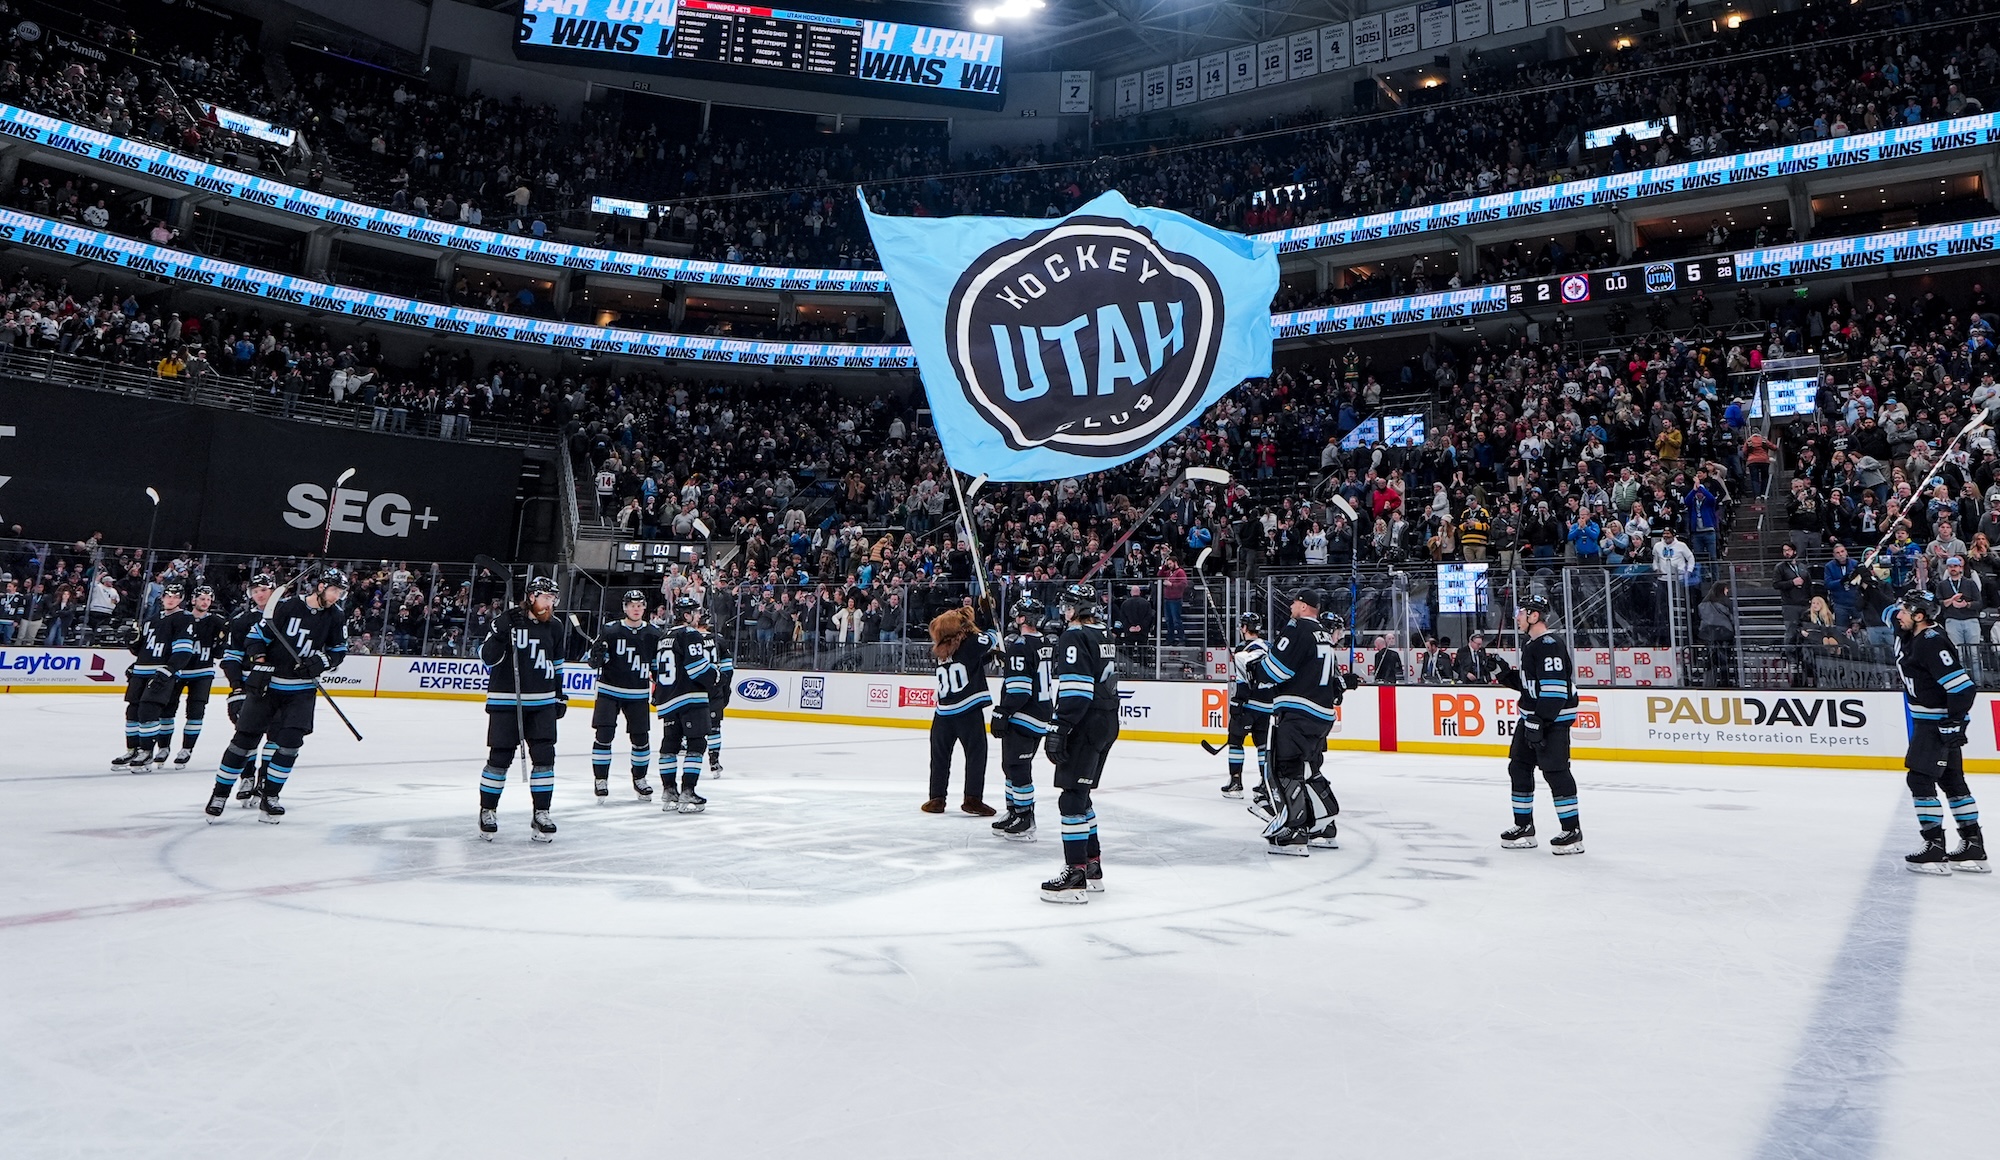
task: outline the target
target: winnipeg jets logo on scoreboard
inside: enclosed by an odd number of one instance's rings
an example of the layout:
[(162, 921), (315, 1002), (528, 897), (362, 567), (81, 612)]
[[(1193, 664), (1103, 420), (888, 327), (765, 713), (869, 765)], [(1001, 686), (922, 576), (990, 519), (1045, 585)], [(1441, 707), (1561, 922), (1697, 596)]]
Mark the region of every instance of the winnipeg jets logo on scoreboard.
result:
[(1224, 327), (1222, 295), (1214, 274), (1197, 259), (1165, 249), (1147, 229), (1113, 218), (1080, 217), (988, 249), (962, 273), (946, 304), (947, 347), (962, 390), (1012, 449), (1048, 446), (1075, 454), (1109, 458), (1125, 454), (1163, 430), (1176, 429), (1201, 402)]

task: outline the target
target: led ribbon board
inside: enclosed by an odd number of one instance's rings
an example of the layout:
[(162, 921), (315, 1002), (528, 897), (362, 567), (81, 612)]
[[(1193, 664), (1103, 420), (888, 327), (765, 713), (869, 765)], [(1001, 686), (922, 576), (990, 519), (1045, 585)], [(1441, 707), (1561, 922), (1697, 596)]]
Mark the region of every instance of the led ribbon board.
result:
[(1392, 298), (1273, 314), (1272, 323), (1275, 337), (1279, 340), (1393, 327), (1469, 320), (1480, 316), (1505, 313), (1509, 307), (1507, 285), (1488, 285), (1440, 293)]
[(0, 208), (0, 240), (163, 278), (369, 321), (421, 328), (440, 333), (527, 343), (547, 348), (653, 358), (722, 362), (766, 366), (857, 369), (897, 369), (915, 366), (907, 346), (757, 342), (587, 326), (426, 303), (396, 296), (331, 285), (187, 253)]
[(1434, 232), (1648, 198), (1696, 192), (1776, 178), (2000, 143), (2000, 114), (1983, 114), (1954, 120), (1862, 134), (1496, 194), (1293, 228), (1268, 234), (1283, 254)]
[(1746, 251), (1734, 255), (1737, 281), (1763, 281), (1831, 273), (1847, 270), (1988, 254), (1996, 250), (1996, 237), (2000, 237), (2000, 217)]
[(687, 283), (800, 291), (886, 292), (886, 280), (880, 271), (794, 268), (709, 262), (585, 247), (507, 234), (410, 215), (310, 191), (197, 160), (146, 143), (105, 133), (0, 103), (0, 133), (109, 164), (155, 179), (334, 225), (465, 253), (576, 271)]

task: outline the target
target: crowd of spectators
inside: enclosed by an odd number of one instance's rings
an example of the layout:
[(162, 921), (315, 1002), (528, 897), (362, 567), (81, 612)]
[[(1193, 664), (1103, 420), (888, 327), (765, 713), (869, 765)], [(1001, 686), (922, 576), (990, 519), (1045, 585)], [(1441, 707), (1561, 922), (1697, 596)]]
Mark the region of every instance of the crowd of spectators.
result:
[[(577, 220), (593, 194), (669, 203), (658, 232), (708, 258), (804, 265), (875, 265), (850, 190), (864, 182), (877, 208), (888, 213), (1056, 215), (1111, 187), (1138, 202), (1187, 211), (1226, 228), (1257, 231), (1697, 157), (1838, 136), (1981, 111), (2000, 79), (1999, 21), (1969, 0), (1920, 6), (1822, 6), (1757, 18), (1692, 43), (1600, 53), (1530, 65), (1471, 62), (1458, 82), (1387, 116), (1329, 122), (1313, 111), (1219, 130), (1149, 120), (1100, 126), (1099, 142), (951, 153), (941, 122), (864, 122), (863, 134), (817, 134), (799, 117), (743, 115), (703, 131), (698, 118), (662, 114), (657, 100), (607, 101), (570, 117), (549, 105), (433, 91), (416, 81), (315, 54), (294, 60), (295, 89), (272, 94), (248, 45), (228, 37), (201, 53), (169, 47), (158, 64), (97, 64), (13, 36), (0, 63), (0, 99), (201, 152), (217, 131), (191, 117), (177, 87), (234, 79), (239, 103), (322, 144), (362, 198), (431, 217), (538, 235)], [(1601, 264), (1614, 256), (1583, 237), (1574, 247), (1488, 254), (1489, 269), (1406, 271), (1411, 290)], [(1621, 136), (1607, 151), (1582, 151), (1583, 129), (1672, 116), (1679, 130), (1645, 143)], [(117, 27), (92, 25), (92, 34), (132, 52), (154, 50)], [(1726, 244), (1749, 244), (1758, 223)]]

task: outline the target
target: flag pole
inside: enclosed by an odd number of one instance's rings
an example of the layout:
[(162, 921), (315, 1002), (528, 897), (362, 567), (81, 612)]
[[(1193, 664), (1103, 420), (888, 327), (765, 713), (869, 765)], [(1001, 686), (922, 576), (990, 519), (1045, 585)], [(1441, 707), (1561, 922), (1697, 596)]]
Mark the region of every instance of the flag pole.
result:
[[(952, 482), (972, 558), (973, 572), (979, 595), (982, 600), (989, 598), (986, 571), (976, 532), (976, 526), (968, 505), (966, 493), (961, 487), (958, 471), (947, 463), (947, 470)], [(986, 481), (987, 476), (983, 473), (974, 479), (972, 490), (974, 494)]]

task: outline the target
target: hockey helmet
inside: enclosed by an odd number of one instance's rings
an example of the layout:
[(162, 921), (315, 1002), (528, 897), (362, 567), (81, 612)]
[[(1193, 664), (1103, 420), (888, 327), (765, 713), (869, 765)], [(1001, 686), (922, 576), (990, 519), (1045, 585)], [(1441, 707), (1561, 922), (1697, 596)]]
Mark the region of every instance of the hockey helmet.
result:
[(1898, 604), (1913, 615), (1922, 615), (1929, 623), (1937, 623), (1941, 615), (1941, 604), (1934, 593), (1925, 589), (1914, 589), (1900, 596)]
[(622, 604), (628, 604), (638, 602), (643, 604), (647, 602), (648, 596), (643, 590), (631, 589), (623, 593)]
[(176, 599), (183, 599), (186, 594), (184, 586), (179, 583), (167, 583), (162, 588), (162, 597), (172, 597)]
[(197, 586), (192, 590), (192, 598), (197, 599), (204, 597), (208, 597), (212, 600), (215, 595), (215, 591), (213, 587), (205, 583)]
[(1520, 599), (1517, 605), (1517, 611), (1524, 613), (1533, 613), (1545, 621), (1549, 620), (1552, 610), (1551, 603), (1545, 595), (1531, 594)]
[(1242, 629), (1261, 634), (1264, 629), (1264, 619), (1261, 614), (1254, 612), (1244, 612), (1239, 618), (1239, 624)]
[(1337, 613), (1329, 611), (1321, 614), (1318, 619), (1320, 624), (1330, 632), (1342, 632), (1346, 630), (1347, 625), (1344, 617)]
[(349, 589), (350, 583), (348, 576), (343, 570), (335, 567), (327, 567), (319, 572), (314, 578), (315, 583), (321, 587), (337, 588), (345, 591)]
[(1051, 616), (1046, 618), (1040, 623), (1039, 630), (1045, 635), (1059, 635), (1064, 631), (1065, 625), (1059, 618)]
[(276, 580), (270, 573), (260, 572), (252, 576), (249, 582), (249, 588), (254, 589), (259, 588), (272, 589), (276, 588)]
[(528, 580), (524, 590), (524, 599), (531, 599), (538, 595), (548, 595), (552, 601), (559, 599), (559, 587), (553, 577), (543, 577), (532, 577)]
[(684, 616), (701, 611), (701, 603), (690, 596), (683, 595), (676, 598), (673, 603), (673, 609), (677, 615)]
[(1067, 613), (1072, 611), (1087, 616), (1096, 616), (1098, 612), (1098, 604), (1099, 598), (1096, 586), (1088, 581), (1080, 581), (1066, 585), (1060, 599), (1060, 605)]
[(1047, 614), (1047, 608), (1042, 602), (1030, 595), (1023, 595), (1016, 600), (1013, 607), (1013, 616), (1017, 619), (1023, 619), (1037, 623)]

